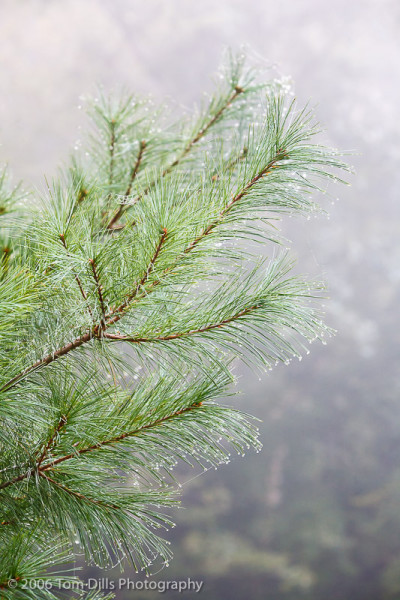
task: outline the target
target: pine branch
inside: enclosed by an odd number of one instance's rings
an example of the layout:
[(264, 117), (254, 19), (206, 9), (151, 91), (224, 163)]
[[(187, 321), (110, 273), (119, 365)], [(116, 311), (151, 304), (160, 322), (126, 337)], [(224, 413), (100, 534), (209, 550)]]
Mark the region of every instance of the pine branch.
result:
[[(64, 567), (73, 557), (72, 552), (66, 548), (65, 540), (56, 535), (50, 538), (49, 531), (40, 531), (40, 524), (31, 524), (29, 531), (11, 532), (7, 539), (2, 547), (3, 551), (0, 556), (0, 589), (3, 590), (0, 595), (2, 599), (20, 598), (40, 600), (58, 600), (63, 589), (72, 589), (81, 583), (75, 575), (71, 575), (69, 570)], [(56, 565), (60, 568), (55, 570)], [(50, 572), (48, 566), (52, 567)]]
[(185, 331), (158, 337), (149, 338), (145, 338), (125, 336), (109, 333), (105, 333), (105, 338), (116, 341), (121, 341), (135, 343), (148, 343), (166, 341), (174, 340), (207, 332), (218, 328), (222, 328), (226, 325), (238, 320), (242, 317), (250, 314), (260, 308), (262, 307), (258, 305), (253, 305), (240, 311), (234, 315), (219, 322), (203, 326), (193, 330)]
[[(196, 144), (205, 136), (212, 126), (219, 121), (224, 113), (231, 105), (245, 90), (241, 86), (236, 86), (232, 94), (216, 113), (194, 136), (187, 144), (179, 156), (162, 171), (161, 176), (163, 178), (175, 169), (191, 151)], [(157, 179), (153, 179), (151, 183), (144, 189), (142, 193), (138, 196), (129, 204), (121, 204), (120, 206), (111, 219), (107, 226), (108, 229), (113, 229), (122, 215), (129, 207), (133, 206), (151, 191), (157, 183)]]
[[(117, 100), (101, 94), (91, 110), (95, 127), (82, 168), (75, 160), (65, 175), (31, 207), (6, 186), (0, 172), (0, 220), (7, 226), (0, 233), (0, 477), (0, 595), (14, 596), (4, 590), (11, 575), (38, 577), (56, 557), (60, 561), (72, 535), (77, 536), (88, 559), (102, 564), (128, 556), (134, 566), (145, 567), (158, 555), (166, 561), (171, 552), (154, 530), (170, 523), (157, 507), (173, 505), (172, 488), (164, 483), (179, 460), (205, 467), (226, 462), (232, 448), (241, 454), (249, 447), (259, 447), (256, 427), (248, 416), (218, 404), (231, 383), (231, 362), (235, 356), (252, 367), (270, 368), (277, 360), (285, 363), (304, 352), (306, 340), (321, 338), (328, 331), (308, 301), (318, 296), (321, 288), (289, 274), (294, 265), (284, 257), (267, 260), (244, 244), (249, 240), (265, 244), (278, 241), (263, 225), (285, 213), (305, 213), (314, 209), (309, 195), (319, 189), (318, 181), (337, 180), (335, 170), (345, 168), (337, 152), (312, 143), (316, 128), (309, 112), (286, 104), (275, 83), (260, 84), (254, 70), (243, 72), (243, 58), (232, 58), (213, 95), (196, 117), (173, 125), (169, 116), (149, 103), (125, 96)], [(125, 192), (126, 204), (111, 208), (112, 195)], [(131, 491), (123, 486), (134, 477), (138, 487)], [(114, 342), (132, 343), (129, 353)], [(48, 591), (37, 600), (56, 600)], [(134, 204), (130, 218), (124, 213)], [(264, 104), (266, 88), (272, 90)]]
[(220, 212), (216, 219), (213, 221), (185, 248), (184, 253), (189, 253), (202, 239), (208, 235), (219, 225), (220, 225), (225, 216), (229, 213), (233, 206), (243, 198), (255, 184), (270, 173), (272, 168), (277, 167), (276, 163), (283, 158), (287, 158), (287, 153), (280, 151), (278, 151), (277, 155), (255, 176), (234, 196)]
[(188, 143), (180, 155), (163, 171), (162, 175), (163, 177), (171, 172), (174, 168), (180, 164), (183, 159), (187, 156), (192, 149), (206, 134), (211, 127), (220, 120), (223, 114), (239, 96), (241, 94), (245, 91), (242, 87), (236, 86), (233, 92), (227, 101), (209, 121), (198, 132)]
[[(277, 161), (288, 158), (288, 155), (285, 151), (279, 150), (276, 154), (265, 167), (258, 172), (251, 180), (244, 185), (241, 189), (227, 204), (220, 212), (217, 218), (210, 223), (183, 251), (181, 255), (177, 258), (174, 264), (164, 270), (162, 274), (164, 276), (174, 270), (183, 256), (191, 252), (201, 240), (211, 233), (217, 226), (221, 224), (224, 218), (230, 211), (236, 203), (240, 201), (258, 182), (269, 174), (272, 168), (278, 168)], [(152, 282), (151, 286), (146, 289), (146, 295), (152, 291), (161, 283), (161, 279)], [(134, 295), (130, 298), (129, 302), (133, 300), (137, 296), (141, 286), (139, 286)], [(247, 148), (239, 155), (245, 157), (247, 153)], [(157, 258), (159, 252), (156, 252), (155, 259)], [(146, 278), (141, 285), (145, 284)], [(113, 320), (108, 323), (113, 324)]]
[[(249, 181), (241, 189), (228, 203), (219, 214), (217, 218), (210, 223), (184, 250), (181, 256), (189, 253), (207, 236), (220, 224), (235, 204), (241, 200), (259, 181), (270, 173), (272, 168), (278, 167), (277, 162), (288, 157), (286, 151), (279, 149), (274, 158)], [(103, 327), (104, 337), (111, 339), (110, 336), (105, 334), (107, 328), (120, 320), (131, 302), (136, 298), (139, 299), (144, 296), (138, 296), (140, 290), (146, 282), (152, 270), (167, 236), (167, 231), (164, 229), (157, 246), (156, 250), (142, 279), (136, 287), (133, 293), (127, 297), (123, 303), (110, 313), (104, 315), (105, 326)], [(98, 334), (95, 326), (93, 330), (85, 334), (29, 367), (6, 383), (0, 390), (1, 391), (7, 390), (33, 371), (54, 361), (85, 344)], [(164, 276), (173, 270), (179, 262), (179, 256), (174, 264), (164, 270), (163, 274)], [(146, 294), (153, 290), (161, 282), (159, 280), (152, 283), (150, 289), (146, 289)]]
[(167, 236), (167, 230), (163, 229), (160, 239), (153, 256), (145, 273), (131, 294), (113, 311), (107, 314), (105, 312), (105, 308), (101, 290), (94, 263), (91, 263), (103, 312), (102, 322), (98, 325), (95, 324), (90, 331), (80, 336), (73, 341), (65, 345), (54, 352), (39, 360), (8, 381), (0, 388), (0, 392), (9, 390), (32, 372), (57, 360), (72, 351), (82, 346), (94, 338), (98, 336), (99, 327), (104, 333), (109, 326), (114, 324), (122, 318), (124, 312), (146, 282), (155, 264)]
[(38, 474), (43, 476), (47, 471), (52, 470), (58, 465), (66, 461), (79, 458), (78, 457), (87, 453), (97, 451), (106, 446), (117, 444), (127, 438), (135, 436), (147, 430), (152, 429), (181, 415), (189, 412), (200, 407), (202, 402), (198, 402), (194, 404), (153, 422), (149, 424), (125, 433), (115, 437), (84, 448), (78, 449), (73, 453), (57, 458), (48, 463), (43, 464), (43, 460), (39, 460), (34, 469), (1, 484), (0, 489), (5, 489), (30, 477), (33, 472), (38, 472)]
[(43, 472), (52, 469), (59, 464), (69, 460), (78, 458), (78, 456), (91, 452), (97, 451), (106, 446), (117, 444), (127, 438), (133, 437), (147, 430), (152, 429), (181, 415), (189, 412), (200, 407), (201, 406), (201, 402), (187, 407), (167, 416), (134, 430), (127, 432), (115, 437), (81, 449), (77, 449), (76, 453), (72, 453), (68, 455), (55, 459), (49, 464), (44, 465), (42, 468)]
[[(217, 226), (221, 224), (224, 218), (230, 211), (235, 204), (239, 201), (262, 179), (270, 173), (272, 168), (276, 168), (279, 166), (276, 163), (280, 160), (288, 158), (288, 154), (284, 151), (278, 150), (277, 154), (270, 161), (267, 166), (260, 170), (259, 173), (243, 186), (239, 192), (232, 198), (219, 214), (217, 218), (210, 223), (183, 251), (181, 255), (179, 255), (174, 264), (164, 270), (162, 275), (165, 276), (176, 268), (181, 258), (186, 254), (190, 253), (197, 245), (200, 241), (212, 232)], [(146, 288), (146, 292), (141, 296), (137, 297), (139, 291), (146, 281), (147, 277), (145, 277), (142, 283), (138, 287), (133, 295), (129, 298), (129, 302), (120, 310), (124, 310), (133, 299), (141, 299), (144, 295), (148, 295), (152, 291), (161, 283), (161, 278), (152, 282), (150, 286)], [(239, 156), (239, 160), (245, 157), (248, 149), (244, 149)], [(120, 319), (113, 320), (112, 318), (108, 323), (111, 325)], [(154, 263), (158, 255), (159, 250), (157, 250), (154, 259)], [(164, 240), (161, 238), (160, 243), (160, 247)], [(115, 312), (120, 312), (117, 308)]]

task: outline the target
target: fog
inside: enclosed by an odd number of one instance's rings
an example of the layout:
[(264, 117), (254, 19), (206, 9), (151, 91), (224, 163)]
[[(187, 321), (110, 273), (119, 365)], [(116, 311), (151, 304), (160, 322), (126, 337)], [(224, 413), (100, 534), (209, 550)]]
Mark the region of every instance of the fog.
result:
[[(210, 76), (216, 70), (224, 47), (246, 45), (252, 60), (291, 80), (299, 103), (310, 101), (326, 131), (322, 139), (331, 146), (356, 152), (348, 159), (356, 171), (348, 177), (350, 185), (329, 190), (339, 199), (332, 204), (320, 199), (329, 216), (308, 220), (292, 218), (281, 226), (292, 243), (301, 271), (324, 279), (330, 292), (325, 304), (326, 320), (338, 332), (326, 345), (314, 344), (303, 362), (280, 367), (262, 378), (244, 370), (240, 383), (243, 393), (234, 404), (262, 419), (261, 432), (264, 450), (196, 478), (184, 487), (183, 508), (173, 514), (178, 526), (169, 534), (176, 559), (156, 579), (192, 578), (205, 581), (202, 593), (210, 600), (271, 600), (391, 599), (400, 595), (400, 390), (399, 359), (400, 223), (399, 214), (400, 162), (400, 67), (400, 3), (395, 0), (316, 1), (228, 0), (194, 2), (189, 0), (85, 0), (2, 0), (0, 7), (0, 162), (8, 162), (12, 172), (29, 186), (42, 184), (44, 174), (51, 177), (74, 149), (84, 123), (83, 98), (94, 90), (97, 83), (153, 95), (157, 101), (169, 96), (181, 106), (190, 106), (212, 87)], [(134, 597), (157, 598), (157, 592), (135, 592)], [(118, 591), (117, 599), (131, 598), (134, 592)], [(86, 576), (106, 576), (91, 567)], [(182, 596), (166, 591), (170, 599)]]

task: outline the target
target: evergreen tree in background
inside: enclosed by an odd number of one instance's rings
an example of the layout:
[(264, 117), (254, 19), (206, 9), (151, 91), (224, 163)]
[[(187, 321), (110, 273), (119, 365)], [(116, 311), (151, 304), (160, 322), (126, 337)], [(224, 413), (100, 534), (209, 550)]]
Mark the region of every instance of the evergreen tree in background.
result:
[[(198, 111), (174, 122), (168, 109), (132, 96), (107, 97), (102, 94), (91, 103), (92, 126), (81, 155), (42, 193), (28, 196), (8, 185), (5, 171), (0, 181), (0, 254), (0, 598), (59, 598), (59, 581), (67, 585), (77, 578), (63, 567), (80, 551), (88, 562), (107, 567), (118, 561), (147, 571), (155, 560), (168, 564), (172, 554), (162, 531), (172, 524), (163, 510), (176, 504), (178, 484), (172, 471), (180, 460), (205, 468), (229, 461), (230, 453), (259, 447), (254, 419), (217, 401), (232, 391), (234, 358), (263, 370), (307, 352), (308, 342), (330, 333), (312, 306), (320, 288), (292, 274), (292, 262), (277, 246), (281, 241), (275, 224), (283, 213), (307, 214), (316, 209), (311, 196), (327, 178), (338, 180), (334, 170), (346, 168), (336, 152), (312, 142), (318, 131), (308, 110), (298, 110), (279, 81), (260, 83), (261, 73), (244, 67), (244, 56), (229, 57), (217, 80), (216, 91)], [(34, 589), (36, 580), (47, 582), (47, 589)]]

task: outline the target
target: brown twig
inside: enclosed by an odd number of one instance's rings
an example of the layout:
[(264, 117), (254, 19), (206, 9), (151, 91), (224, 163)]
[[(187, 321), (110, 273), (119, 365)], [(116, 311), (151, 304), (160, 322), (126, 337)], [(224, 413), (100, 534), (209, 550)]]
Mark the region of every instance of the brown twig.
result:
[[(212, 118), (208, 121), (204, 127), (200, 129), (194, 137), (187, 144), (179, 156), (162, 171), (161, 177), (164, 177), (172, 171), (187, 155), (196, 144), (205, 136), (208, 131), (222, 116), (239, 95), (243, 93), (244, 89), (237, 85), (231, 95)], [(107, 227), (110, 228), (114, 228), (116, 223), (127, 208), (134, 205), (150, 192), (156, 183), (157, 179), (154, 179), (143, 191), (140, 195), (135, 198), (130, 204), (121, 205), (113, 216)]]
[(147, 425), (145, 425), (135, 430), (127, 432), (115, 437), (81, 449), (74, 453), (69, 454), (54, 460), (50, 463), (42, 467), (43, 472), (44, 471), (51, 469), (61, 463), (87, 453), (95, 451), (105, 446), (109, 446), (117, 443), (129, 437), (133, 437), (147, 430), (160, 425), (182, 414), (189, 412), (194, 409), (200, 407), (202, 403), (195, 403), (195, 404), (180, 410), (172, 414), (157, 420)]
[[(87, 295), (83, 288), (82, 284), (79, 277), (76, 273), (73, 273), (75, 279), (77, 283), (82, 296), (86, 302), (87, 303), (88, 299)], [(68, 257), (70, 257), (66, 243), (64, 234), (60, 234), (60, 239), (66, 251)], [(93, 314), (91, 308), (89, 304), (87, 304), (87, 307), (89, 313), (92, 318), (93, 318)]]
[[(98, 450), (103, 447), (115, 444), (129, 437), (133, 437), (147, 430), (158, 426), (173, 419), (178, 416), (189, 412), (194, 409), (199, 408), (202, 404), (201, 402), (197, 402), (172, 414), (152, 422), (134, 430), (129, 431), (117, 436), (86, 447), (81, 449), (77, 449), (76, 452), (56, 458), (49, 463), (38, 465), (37, 470), (40, 476), (45, 477), (57, 485), (62, 486), (59, 483), (51, 480), (46, 473), (47, 471), (52, 470), (58, 465), (64, 462), (75, 458), (75, 459), (84, 454)], [(0, 489), (4, 489), (28, 478), (31, 473), (31, 471), (19, 476), (0, 485)], [(79, 493), (74, 492), (75, 495)]]
[[(132, 168), (131, 171), (128, 185), (124, 195), (129, 196), (131, 192), (133, 184), (138, 172), (143, 158), (143, 154), (146, 147), (146, 141), (142, 140), (139, 146), (139, 151), (135, 163)], [(124, 209), (124, 204), (121, 204), (117, 211), (116, 211), (111, 219), (107, 225), (107, 229), (117, 229), (116, 223), (119, 219)]]
[(106, 327), (106, 314), (104, 300), (102, 290), (103, 289), (98, 276), (94, 259), (88, 259), (92, 269), (93, 275), (96, 285), (97, 292), (99, 299), (101, 309), (102, 313), (102, 316), (99, 327), (95, 326), (95, 333), (98, 333), (99, 330), (104, 331)]
[(53, 485), (73, 496), (88, 503), (94, 504), (103, 507), (115, 509), (119, 509), (120, 507), (116, 505), (106, 503), (102, 501), (90, 498), (79, 492), (75, 491), (68, 487), (56, 481), (41, 471), (39, 471), (39, 475)]
[[(248, 152), (248, 148), (244, 147), (240, 153), (240, 154), (235, 157), (227, 163), (224, 167), (226, 171), (230, 171), (234, 169), (239, 163), (240, 162), (246, 158)], [(211, 178), (212, 181), (217, 181), (219, 180), (219, 176), (218, 171), (215, 171)]]
[(274, 168), (275, 164), (279, 159), (275, 156), (263, 170), (253, 177), (251, 181), (246, 184), (237, 195), (232, 198), (220, 212), (214, 221), (213, 221), (188, 245), (184, 251), (185, 254), (189, 252), (205, 237), (216, 227), (220, 224), (223, 219), (237, 202), (243, 198), (246, 194), (257, 182), (270, 173), (272, 168)]
[(206, 332), (214, 329), (221, 328), (225, 325), (235, 321), (259, 308), (259, 305), (253, 305), (253, 306), (245, 308), (234, 315), (223, 320), (217, 323), (210, 324), (197, 329), (180, 332), (152, 338), (143, 338), (118, 335), (119, 334), (105, 333), (105, 338), (116, 341), (122, 341), (134, 343), (146, 343), (168, 341), (173, 340)]
[(37, 465), (39, 468), (45, 458), (52, 447), (58, 434), (59, 434), (62, 428), (66, 425), (67, 421), (67, 417), (64, 415), (62, 415), (59, 420), (59, 422), (55, 429), (53, 433), (43, 450), (38, 461)]
[(125, 310), (137, 295), (150, 276), (167, 236), (167, 229), (163, 228), (160, 238), (154, 253), (144, 274), (132, 293), (128, 295), (124, 301), (115, 309), (106, 316), (106, 321), (107, 327), (114, 324), (121, 319)]
[(49, 364), (88, 342), (95, 337), (94, 331), (89, 331), (76, 339), (60, 348), (56, 351), (37, 361), (22, 371), (7, 382), (0, 388), (0, 392), (6, 391), (23, 379), (29, 374), (41, 367)]
[(188, 143), (180, 155), (163, 171), (162, 176), (166, 175), (175, 167), (180, 163), (185, 156), (189, 153), (193, 146), (199, 142), (203, 138), (207, 132), (221, 117), (224, 112), (239, 95), (244, 92), (243, 88), (237, 86), (227, 101), (219, 110), (208, 122), (204, 127), (200, 129), (196, 136)]
[(135, 179), (139, 170), (142, 160), (144, 151), (146, 147), (146, 142), (147, 141), (143, 140), (140, 142), (138, 155), (135, 163), (131, 171), (129, 182), (128, 186), (125, 192), (125, 196), (129, 196), (131, 192), (132, 186)]
[(29, 472), (23, 474), (8, 481), (4, 482), (0, 485), (0, 489), (4, 489), (13, 485), (28, 478), (31, 474), (31, 470), (27, 471)]

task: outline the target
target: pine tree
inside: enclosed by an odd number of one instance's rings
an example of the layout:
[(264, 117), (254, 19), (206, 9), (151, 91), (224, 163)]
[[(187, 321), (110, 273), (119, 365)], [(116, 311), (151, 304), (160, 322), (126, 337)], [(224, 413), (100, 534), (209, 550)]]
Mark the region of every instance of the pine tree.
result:
[[(219, 402), (233, 390), (235, 358), (263, 371), (308, 351), (307, 342), (329, 334), (314, 304), (322, 287), (292, 274), (293, 261), (278, 249), (282, 241), (276, 224), (283, 213), (306, 215), (317, 209), (311, 197), (325, 179), (338, 180), (336, 169), (347, 169), (338, 152), (314, 143), (318, 128), (309, 109), (299, 110), (280, 81), (263, 82), (261, 73), (245, 66), (244, 56), (229, 57), (219, 75), (215, 91), (194, 114), (189, 114), (175, 121), (168, 106), (156, 107), (151, 101), (124, 94), (109, 96), (101, 92), (90, 104), (91, 125), (81, 151), (44, 191), (28, 195), (19, 188), (11, 188), (5, 170), (0, 181), (0, 363), (0, 592), (2, 598), (58, 598), (61, 587), (77, 579), (62, 567), (80, 550), (88, 561), (106, 567), (117, 561), (147, 570), (155, 559), (168, 564), (172, 553), (162, 531), (172, 524), (164, 511), (177, 503), (179, 486), (172, 472), (180, 461), (205, 468), (227, 462), (232, 451), (242, 455), (249, 447), (259, 449), (255, 419)], [(39, 579), (46, 584), (43, 589), (33, 589)], [(268, 245), (273, 257), (264, 258)]]

